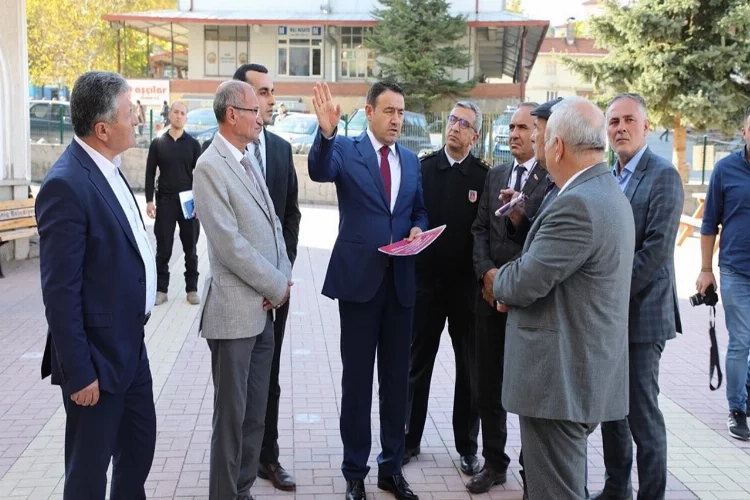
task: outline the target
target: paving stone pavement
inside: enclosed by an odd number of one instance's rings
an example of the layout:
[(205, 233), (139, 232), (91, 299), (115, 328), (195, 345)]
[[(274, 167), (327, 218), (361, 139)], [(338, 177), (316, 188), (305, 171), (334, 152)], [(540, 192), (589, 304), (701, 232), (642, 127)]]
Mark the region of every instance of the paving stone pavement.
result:
[[(258, 480), (252, 491), (257, 500), (287, 496), (308, 500), (342, 499), (346, 487), (340, 472), (342, 452), (338, 428), (341, 371), (337, 304), (319, 294), (337, 229), (338, 215), (333, 207), (304, 207), (299, 256), (294, 271), (295, 286), (281, 363), (280, 460), (294, 475), (299, 486), (296, 493), (276, 492), (267, 481)], [(4, 264), (7, 279), (0, 280), (0, 457), (0, 499), (62, 499), (64, 413), (59, 389), (38, 378), (46, 331), (37, 260)], [(684, 334), (668, 343), (661, 366), (661, 402), (669, 432), (669, 475), (667, 499), (750, 499), (750, 444), (727, 437), (725, 389), (713, 392), (708, 389), (708, 309), (690, 307), (687, 297), (693, 293), (696, 270), (699, 266), (697, 238), (690, 238), (676, 253)], [(153, 373), (158, 425), (158, 435), (155, 459), (147, 485), (148, 498), (195, 500), (207, 498), (209, 449), (213, 392), (210, 377), (210, 357), (205, 342), (196, 335), (196, 308), (185, 301), (182, 255), (177, 240), (171, 264), (170, 301), (154, 310), (145, 334)], [(444, 335), (434, 373), (429, 412), (421, 455), (403, 469), (413, 488), (423, 500), (456, 500), (474, 497), (494, 500), (522, 498), (517, 460), (520, 443), (517, 418), (509, 418), (508, 452), (513, 460), (507, 484), (482, 495), (469, 495), (463, 486), (467, 478), (460, 473), (452, 435), (451, 420), (454, 368), (450, 343)], [(592, 434), (589, 447), (589, 486), (593, 492), (602, 486), (604, 473), (599, 432)], [(376, 456), (378, 449), (377, 388), (373, 388), (373, 448), (368, 489), (369, 499), (394, 498), (375, 489)], [(722, 358), (726, 347), (726, 331), (719, 307), (718, 333)], [(204, 277), (208, 264), (204, 236), (199, 243), (200, 270)]]

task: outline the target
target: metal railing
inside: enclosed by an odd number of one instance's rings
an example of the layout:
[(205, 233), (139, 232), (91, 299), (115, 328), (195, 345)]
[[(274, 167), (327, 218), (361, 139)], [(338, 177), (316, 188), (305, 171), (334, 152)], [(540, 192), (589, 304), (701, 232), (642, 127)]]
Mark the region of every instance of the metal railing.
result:
[[(30, 140), (34, 143), (61, 144), (67, 144), (72, 140), (74, 133), (70, 118), (61, 108), (58, 116), (44, 118), (33, 116), (30, 117)], [(140, 124), (135, 126), (136, 140), (136, 147), (144, 148), (148, 148), (153, 138), (155, 138), (164, 127), (164, 124), (159, 115), (152, 110), (150, 110), (146, 119), (146, 123)]]
[(694, 143), (688, 140), (687, 149), (687, 162), (692, 167), (689, 173), (689, 180), (693, 183), (704, 185), (708, 184), (714, 167), (719, 160), (742, 148), (744, 143), (740, 137), (736, 138), (729, 141), (712, 138), (708, 135), (704, 135), (701, 137), (697, 137)]

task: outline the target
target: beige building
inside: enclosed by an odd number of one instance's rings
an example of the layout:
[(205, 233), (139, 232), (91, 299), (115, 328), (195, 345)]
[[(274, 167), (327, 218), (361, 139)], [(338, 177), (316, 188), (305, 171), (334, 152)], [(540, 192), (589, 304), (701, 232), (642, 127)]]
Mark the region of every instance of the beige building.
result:
[(529, 76), (526, 95), (528, 100), (539, 102), (545, 102), (559, 97), (582, 96), (592, 95), (594, 88), (593, 83), (584, 79), (568, 67), (562, 60), (564, 56), (577, 59), (599, 59), (605, 56), (608, 52), (595, 46), (594, 39), (565, 36), (561, 38), (546, 38), (543, 42), (536, 62)]

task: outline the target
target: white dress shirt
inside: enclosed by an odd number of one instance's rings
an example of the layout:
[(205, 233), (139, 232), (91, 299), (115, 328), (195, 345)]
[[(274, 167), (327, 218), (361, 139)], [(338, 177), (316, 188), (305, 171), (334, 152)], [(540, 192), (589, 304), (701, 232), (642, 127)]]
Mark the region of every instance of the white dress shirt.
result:
[(521, 188), (523, 188), (528, 178), (531, 171), (534, 168), (536, 160), (533, 156), (531, 159), (526, 162), (521, 164), (515, 159), (514, 162), (512, 173), (510, 178), (508, 187), (512, 189), (515, 185), (517, 176), (517, 172), (516, 168), (520, 165), (523, 165), (525, 168), (521, 178)]
[[(390, 207), (391, 212), (393, 212), (400, 187), (401, 175), (401, 170), (400, 159), (394, 142), (389, 148), (388, 159), (390, 168), (391, 178)], [(368, 127), (367, 134), (376, 153), (378, 166), (380, 165), (381, 158), (380, 149), (385, 145), (378, 141)]]
[(458, 163), (459, 164), (463, 162), (468, 156), (468, 152), (462, 159), (458, 160), (457, 160), (450, 156), (450, 155), (447, 150), (447, 148), (443, 148), (445, 155), (447, 158), (451, 167)]
[(264, 131), (262, 130), (259, 136), (261, 158), (263, 162), (263, 168), (260, 167), (255, 156), (255, 149), (257, 146), (253, 143), (248, 144), (245, 151), (245, 155), (251, 163), (257, 170), (261, 177), (265, 179), (268, 166), (266, 154), (266, 140)]
[(116, 197), (127, 219), (136, 241), (139, 253), (143, 262), (146, 275), (146, 291), (145, 314), (149, 313), (154, 305), (156, 292), (156, 273), (155, 256), (152, 249), (136, 203), (133, 195), (125, 181), (119, 167), (122, 159), (118, 156), (111, 162), (76, 136), (73, 137), (100, 169)]

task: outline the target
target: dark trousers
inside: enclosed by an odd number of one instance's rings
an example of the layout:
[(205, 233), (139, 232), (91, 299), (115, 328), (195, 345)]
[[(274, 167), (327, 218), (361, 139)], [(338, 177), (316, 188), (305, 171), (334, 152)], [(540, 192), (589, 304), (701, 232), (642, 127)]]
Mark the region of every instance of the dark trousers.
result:
[(154, 229), (154, 233), (156, 240), (157, 291), (167, 293), (169, 284), (169, 263), (172, 253), (174, 238), (175, 224), (179, 225), (179, 234), (185, 256), (185, 272), (186, 292), (197, 291), (197, 287), (199, 274), (198, 269), (197, 244), (200, 231), (200, 222), (196, 219), (184, 219), (178, 195), (171, 195), (157, 194), (156, 201), (156, 215)]
[(279, 454), (278, 438), (279, 434), (278, 429), (279, 405), (281, 390), (279, 382), (280, 366), (280, 359), (285, 330), (289, 309), (289, 300), (284, 305), (277, 310), (273, 324), (275, 349), (271, 367), (268, 397), (265, 419), (265, 429), (260, 457), (260, 462), (264, 464), (274, 464), (278, 462)]
[(338, 301), (341, 325), (342, 393), (340, 431), (344, 449), (342, 471), (346, 480), (363, 479), (369, 471), (367, 464), (371, 448), (371, 411), (374, 363), (377, 352), (379, 393), (381, 452), (378, 457), (379, 476), (389, 476), (400, 472), (404, 454), (404, 437), (411, 334), (413, 307), (403, 307), (397, 298), (391, 266), (386, 271), (382, 284), (373, 299), (365, 303)]
[(507, 437), (507, 413), (502, 404), (503, 369), (505, 333), (507, 314), (496, 312), (484, 299), (478, 298), (476, 306), (477, 310), (475, 336), (477, 402), (481, 421), (483, 441), (483, 454), (486, 465), (499, 472), (506, 471), (511, 459), (505, 452)]
[(65, 484), (63, 498), (67, 500), (104, 500), (107, 482), (106, 475), (111, 458), (113, 465), (110, 500), (146, 500), (144, 485), (151, 467), (154, 454), (156, 437), (156, 418), (154, 405), (151, 374), (145, 345), (142, 345), (142, 353), (138, 370), (132, 383), (126, 392), (116, 394), (100, 391), (100, 399), (95, 406), (79, 406), (70, 399), (70, 394), (63, 390), (63, 402), (66, 412), (65, 447)]
[(479, 416), (472, 390), (471, 369), (473, 358), (474, 338), (473, 302), (473, 291), (456, 288), (440, 287), (430, 290), (418, 290), (414, 314), (414, 324), (411, 349), (411, 362), (409, 378), (409, 409), (407, 419), (406, 449), (413, 449), (420, 445), (427, 416), (431, 379), (442, 332), (447, 318), (449, 331), (454, 351), (456, 368), (453, 411), (452, 420), (456, 450), (461, 455), (475, 455), (478, 447), (477, 440), (479, 429)]
[(257, 474), (261, 443), (263, 438), (269, 377), (274, 351), (273, 326), (269, 315), (266, 325), (262, 333), (250, 338), (220, 340), (214, 339), (207, 340), (211, 355), (212, 378), (214, 387), (214, 402), (210, 456), (209, 479), (209, 500), (233, 500), (245, 498), (254, 482)]
[(616, 496), (623, 496), (631, 491), (631, 473), (633, 458), (633, 440), (636, 444), (639, 482), (638, 500), (664, 500), (667, 480), (667, 440), (665, 422), (658, 405), (659, 386), (658, 382), (660, 357), (665, 346), (665, 341), (645, 343), (629, 343), (629, 397), (630, 405), (628, 418), (622, 420), (602, 423), (601, 427), (606, 478), (604, 491)]

